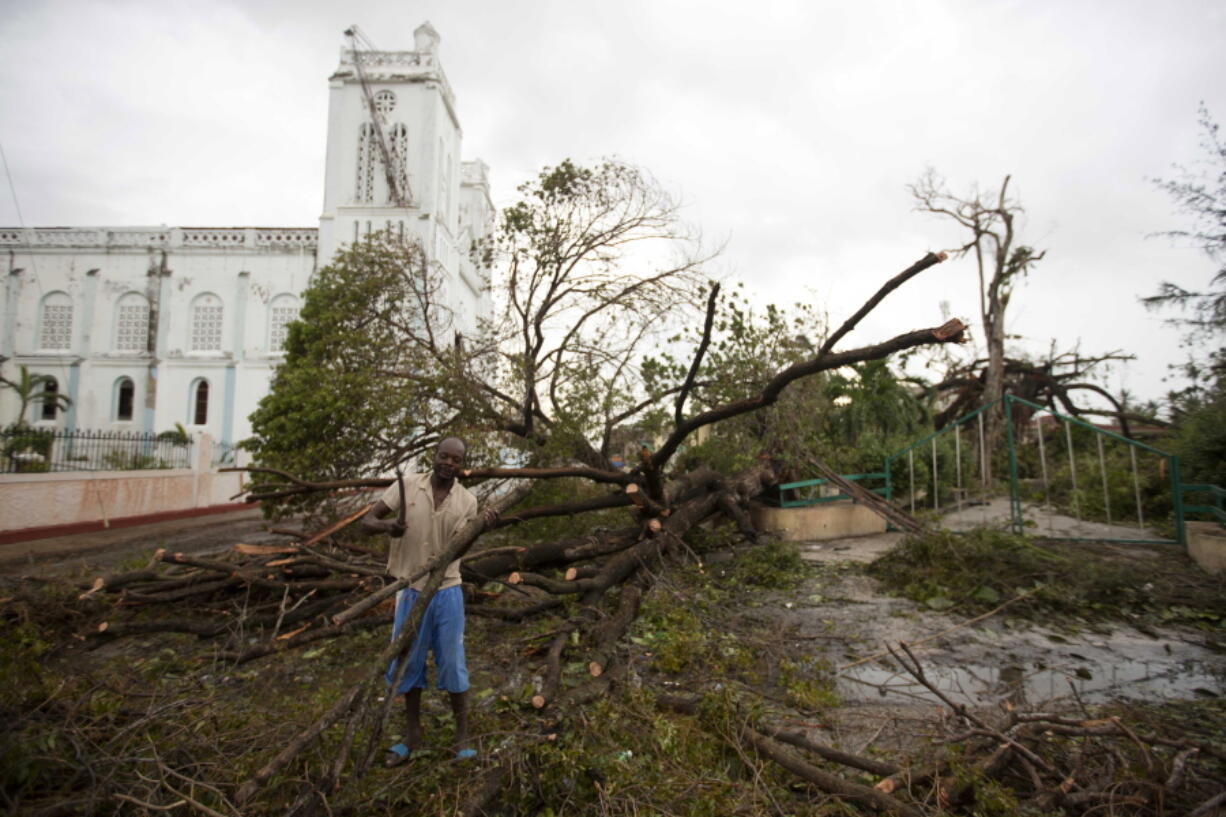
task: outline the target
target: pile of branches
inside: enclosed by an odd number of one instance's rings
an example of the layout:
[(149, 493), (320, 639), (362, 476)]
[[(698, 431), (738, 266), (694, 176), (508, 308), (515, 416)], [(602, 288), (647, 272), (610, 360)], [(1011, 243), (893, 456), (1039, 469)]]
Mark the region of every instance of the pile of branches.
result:
[[(337, 534), (367, 512), (369, 505), (328, 528), (300, 541), (281, 544), (237, 544), (223, 553), (206, 556), (157, 550), (144, 568), (93, 578), (80, 598), (110, 598), (115, 613), (89, 634), (99, 642), (132, 635), (175, 632), (226, 640), (234, 646), (219, 657), (238, 664), (354, 631), (387, 625), (392, 621), (391, 599), (395, 593), (451, 560), (438, 559), (414, 577), (398, 579), (386, 573), (383, 554), (345, 541)], [(582, 537), (459, 553), (462, 578), (470, 588), (496, 582), (510, 588), (523, 603), (513, 606), (481, 604), (506, 594), (472, 592), (470, 613), (519, 622), (558, 609), (567, 598), (579, 598), (590, 614), (558, 636), (559, 646), (576, 630), (592, 636), (594, 648), (590, 662), (594, 676), (602, 675), (613, 646), (631, 620), (641, 588), (621, 593), (615, 627), (598, 610), (602, 597), (658, 564), (667, 555), (685, 548), (681, 536), (691, 527), (721, 513), (731, 518), (749, 538), (756, 536), (743, 506), (775, 478), (770, 463), (763, 462), (730, 479), (706, 469), (668, 483), (663, 496), (669, 504), (660, 514), (618, 529), (600, 529)], [(478, 520), (452, 551), (466, 551), (488, 527), (501, 527), (551, 514), (553, 506), (508, 510), (527, 493), (527, 483), (502, 493), (490, 504), (503, 512), (496, 521)], [(635, 509), (654, 505), (632, 481), (610, 498)], [(163, 607), (178, 610), (187, 601), (204, 614), (188, 618), (165, 614)], [(556, 688), (560, 647), (552, 652), (549, 689)], [(588, 632), (600, 623), (599, 633)]]

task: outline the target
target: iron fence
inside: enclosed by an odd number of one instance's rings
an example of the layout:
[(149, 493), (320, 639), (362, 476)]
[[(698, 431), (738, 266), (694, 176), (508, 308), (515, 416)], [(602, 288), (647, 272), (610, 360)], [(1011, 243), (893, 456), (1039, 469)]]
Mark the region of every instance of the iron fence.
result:
[(215, 467), (231, 467), (237, 465), (237, 456), (239, 449), (237, 445), (224, 442), (215, 442), (213, 447), (212, 464)]
[(17, 473), (170, 469), (191, 468), (192, 440), (176, 432), (151, 433), (141, 432), (48, 429), (33, 427), (11, 427), (0, 431), (0, 473)]
[[(1032, 532), (1053, 539), (1160, 544), (1185, 544), (1185, 512), (1178, 456), (1010, 394), (978, 409), (888, 457), (883, 470), (887, 475), (887, 497), (914, 513), (923, 509), (939, 515), (972, 507), (983, 508), (982, 524), (994, 524), (992, 500), (1007, 492), (1009, 503), (1009, 526), (1016, 533)], [(996, 409), (1001, 403), (1003, 433), (991, 440), (985, 430), (985, 412)], [(1213, 514), (1212, 506), (1196, 506), (1197, 510)], [(1194, 486), (1210, 493), (1213, 486)]]

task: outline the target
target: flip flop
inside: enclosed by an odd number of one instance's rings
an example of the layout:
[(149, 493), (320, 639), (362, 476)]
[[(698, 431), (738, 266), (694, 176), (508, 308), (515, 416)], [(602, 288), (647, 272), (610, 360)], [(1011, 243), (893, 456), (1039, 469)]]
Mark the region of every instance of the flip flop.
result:
[(384, 764), (385, 768), (393, 768), (403, 764), (409, 759), (413, 751), (403, 743), (398, 743), (388, 748), (385, 758)]
[(476, 757), (477, 751), (471, 748), (465, 748), (456, 752), (455, 757), (456, 760), (467, 760)]

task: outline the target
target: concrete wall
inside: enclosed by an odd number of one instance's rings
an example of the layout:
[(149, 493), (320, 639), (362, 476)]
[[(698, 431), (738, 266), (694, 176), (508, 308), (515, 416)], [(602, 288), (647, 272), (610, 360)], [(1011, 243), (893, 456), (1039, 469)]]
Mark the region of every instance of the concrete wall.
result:
[(1221, 575), (1226, 573), (1226, 530), (1216, 522), (1188, 522), (1187, 529), (1188, 553), (1201, 568), (1213, 575)]
[(869, 535), (884, 532), (887, 528), (884, 520), (864, 506), (848, 501), (836, 501), (807, 507), (789, 508), (778, 508), (756, 504), (751, 507), (751, 518), (757, 530), (771, 533), (784, 541), (810, 541)]
[(231, 504), (241, 485), (242, 473), (220, 473), (211, 467), (213, 448), (210, 438), (202, 436), (195, 445), (195, 468), (165, 470), (0, 474), (0, 533), (27, 529), (95, 522), (112, 523), (123, 518), (154, 515)]

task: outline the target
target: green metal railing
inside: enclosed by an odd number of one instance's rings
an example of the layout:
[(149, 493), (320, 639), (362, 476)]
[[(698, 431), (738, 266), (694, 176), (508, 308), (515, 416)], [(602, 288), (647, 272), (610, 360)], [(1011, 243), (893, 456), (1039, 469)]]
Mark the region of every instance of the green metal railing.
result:
[[(792, 491), (800, 493), (808, 489), (816, 488), (830, 483), (829, 479), (819, 478), (782, 484), (778, 485), (778, 507), (784, 508), (797, 507), (805, 507), (842, 500), (851, 499), (848, 495), (841, 492), (830, 496), (800, 496), (790, 499), (784, 499), (786, 492)], [(861, 474), (841, 475), (843, 479), (854, 482), (879, 479), (887, 481), (888, 475), (884, 472), (876, 472)], [(888, 481), (887, 484), (870, 490), (880, 495), (888, 497)]]
[[(1185, 514), (1202, 514), (1210, 516), (1220, 524), (1226, 528), (1226, 511), (1223, 507), (1223, 500), (1226, 496), (1226, 490), (1219, 486), (1211, 484), (1189, 484), (1182, 486), (1183, 500), (1183, 510)], [(1209, 504), (1188, 504), (1186, 499), (1188, 494), (1203, 494), (1210, 495)]]
[[(897, 464), (905, 455), (909, 487), (910, 509), (913, 514), (917, 509), (915, 486), (915, 452), (926, 447), (930, 448), (931, 473), (933, 489), (924, 496), (925, 502), (931, 501), (933, 509), (939, 511), (941, 507), (940, 474), (940, 446), (952, 439), (954, 483), (952, 489), (955, 499), (961, 500), (973, 489), (985, 494), (991, 482), (991, 464), (985, 444), (984, 412), (994, 403), (975, 410), (944, 427), (927, 435), (909, 446), (886, 458), (883, 468), (886, 480), (885, 497), (893, 502)], [(922, 452), (921, 469), (927, 466), (928, 452)], [(969, 426), (970, 439), (963, 443), (963, 429)], [(971, 461), (965, 462), (969, 453)], [(947, 449), (945, 460), (949, 459)]]
[[(1046, 413), (1064, 423), (1073, 483), (1076, 492), (1076, 473), (1071, 431), (1075, 427), (1085, 429), (1095, 435), (1108, 524), (1112, 523), (1108, 496), (1107, 473), (1102, 444), (1102, 440), (1114, 440), (1129, 446), (1136, 495), (1138, 526), (1143, 528), (1144, 522), (1135, 454), (1136, 450), (1147, 452), (1164, 459), (1167, 464), (1172, 505), (1172, 514), (1176, 530), (1176, 539), (1153, 538), (1127, 539), (1122, 538), (1113, 540), (1141, 544), (1175, 544), (1186, 545), (1185, 514), (1178, 456), (1072, 417), (1066, 416), (1033, 402), (1011, 395), (1005, 395), (1003, 399), (1009, 460), (1011, 520), (1014, 533), (1024, 532), (1025, 522), (1022, 513), (1020, 483), (1013, 411), (1016, 404)], [(1094, 541), (1087, 537), (1048, 537), (1068, 541)], [(1044, 457), (1044, 472), (1046, 472), (1046, 461)]]
[[(1120, 469), (1110, 474), (1104, 443), (1127, 446), (1133, 494), (1126, 504), (1135, 499), (1135, 520), (1139, 538), (1112, 538), (1116, 541), (1144, 544), (1186, 544), (1185, 514), (1191, 512), (1207, 513), (1226, 524), (1226, 512), (1222, 508), (1223, 490), (1214, 486), (1182, 486), (1178, 456), (1063, 414), (1022, 398), (1007, 394), (1002, 400), (981, 407), (886, 458), (883, 469), (886, 478), (885, 497), (891, 500), (904, 500), (898, 489), (905, 482), (907, 499), (896, 504), (913, 512), (928, 507), (938, 512), (951, 506), (961, 507), (975, 495), (987, 499), (995, 492), (993, 471), (1007, 466), (993, 455), (991, 440), (986, 439), (984, 413), (1003, 401), (1010, 506), (1009, 525), (1018, 534), (1025, 532), (1022, 498), (1024, 494), (1014, 410), (1022, 407), (1048, 415), (1063, 426), (1063, 441), (1044, 442), (1048, 431), (1036, 414), (1035, 449), (1027, 454), (1027, 486), (1043, 491), (1044, 504), (1051, 506), (1052, 489), (1066, 487), (1052, 482), (1053, 471), (1063, 471), (1072, 487), (1067, 493), (1073, 514), (1080, 522), (1099, 501), (1108, 526), (1124, 521), (1134, 510), (1119, 508)], [(1146, 478), (1148, 486), (1168, 484), (1175, 539), (1151, 538), (1153, 534), (1140, 534), (1146, 530), (1138, 455), (1156, 457), (1160, 464)], [(1078, 481), (1078, 455), (1074, 442), (1075, 429), (1083, 441), (1092, 438), (1098, 461), (1094, 468), (1094, 452), (1081, 452), (1082, 485)], [(1213, 496), (1212, 504), (1185, 506), (1184, 497), (1194, 487)], [(1049, 462), (1047, 447), (1066, 449), (1067, 463)], [(1101, 485), (1101, 497), (1091, 497), (1091, 481), (1096, 473)], [(1110, 485), (1115, 476), (1117, 505), (1113, 512)], [(1050, 537), (1072, 541), (1091, 541), (1102, 537)]]

